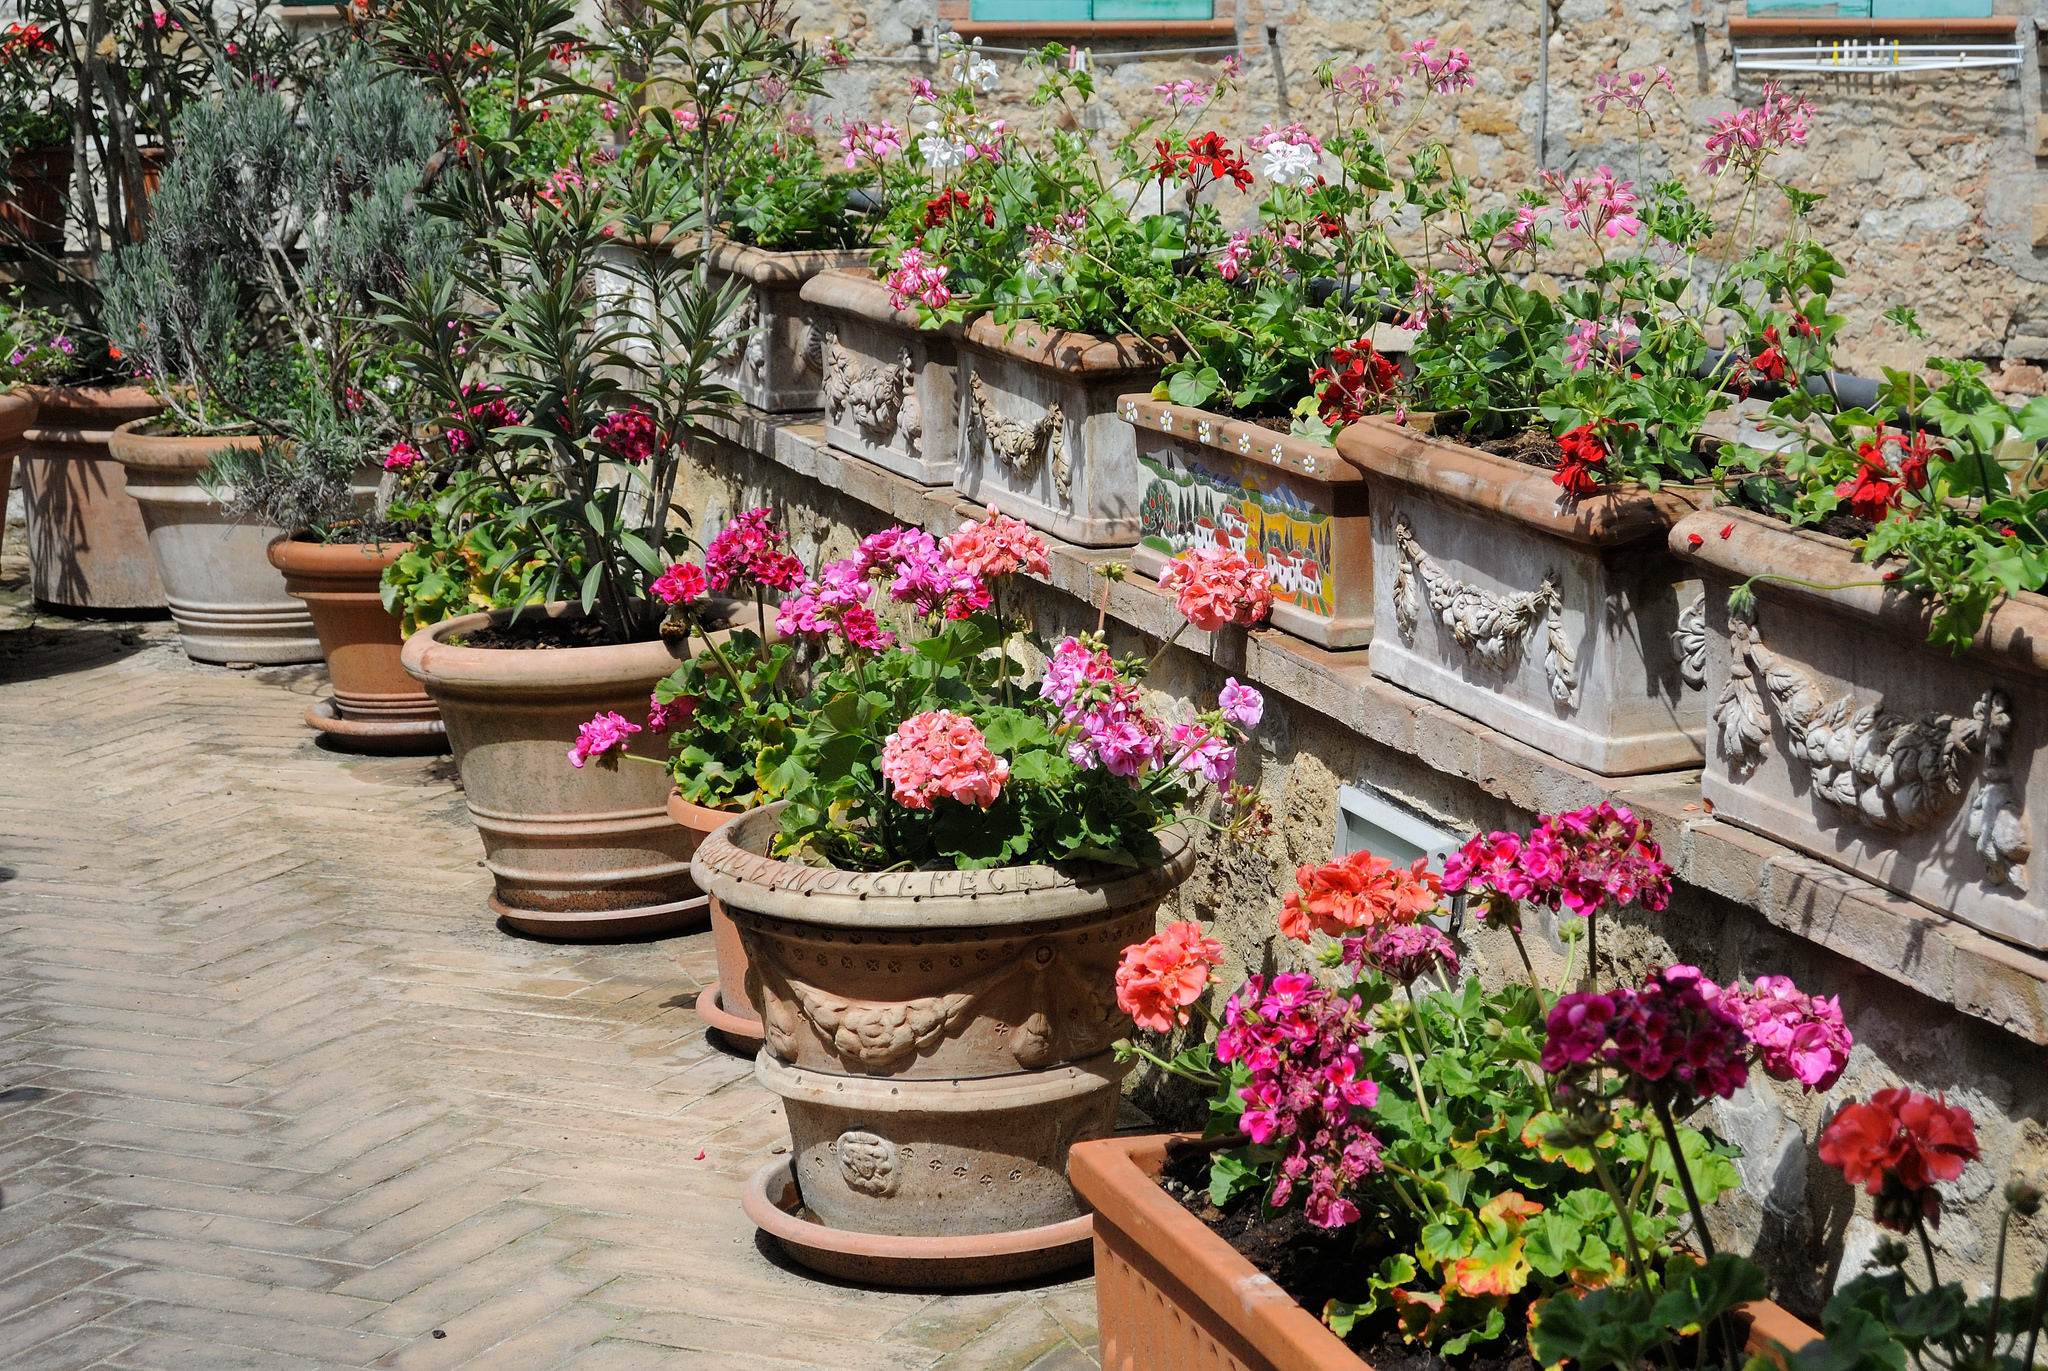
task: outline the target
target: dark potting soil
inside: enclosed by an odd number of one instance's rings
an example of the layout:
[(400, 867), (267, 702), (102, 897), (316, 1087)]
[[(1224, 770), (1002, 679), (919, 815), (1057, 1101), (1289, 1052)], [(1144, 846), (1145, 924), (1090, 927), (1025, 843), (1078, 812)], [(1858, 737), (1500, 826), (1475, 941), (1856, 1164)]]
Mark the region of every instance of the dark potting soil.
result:
[(529, 614), (506, 624), (491, 626), (449, 641), (454, 645), (475, 648), (506, 650), (540, 650), (608, 646), (613, 642), (603, 621), (594, 617), (555, 619)]
[[(1162, 1189), (1317, 1317), (1330, 1299), (1354, 1298), (1364, 1289), (1366, 1275), (1387, 1252), (1375, 1248), (1368, 1235), (1354, 1229), (1331, 1231), (1314, 1227), (1296, 1210), (1267, 1220), (1258, 1196), (1245, 1197), (1223, 1210), (1211, 1203), (1207, 1191), (1208, 1153), (1190, 1150), (1177, 1156), (1170, 1153), (1159, 1180)], [(1524, 1310), (1510, 1307), (1510, 1335), (1465, 1354), (1449, 1358), (1404, 1341), (1392, 1316), (1378, 1316), (1361, 1322), (1344, 1342), (1376, 1371), (1537, 1371), (1515, 1323)]]
[(1556, 438), (1539, 428), (1528, 428), (1516, 433), (1478, 440), (1471, 444), (1479, 449), (1523, 464), (1555, 470), (1562, 460), (1562, 450)]

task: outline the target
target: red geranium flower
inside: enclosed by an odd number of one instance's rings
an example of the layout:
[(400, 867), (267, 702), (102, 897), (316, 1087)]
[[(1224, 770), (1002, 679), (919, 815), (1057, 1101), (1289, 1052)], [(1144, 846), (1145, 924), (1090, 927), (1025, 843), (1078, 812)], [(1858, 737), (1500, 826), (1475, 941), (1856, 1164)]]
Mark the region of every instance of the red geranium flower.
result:
[(1880, 1198), (1876, 1216), (1880, 1225), (1909, 1232), (1918, 1216), (1938, 1222), (1939, 1200), (1934, 1184), (1959, 1178), (1967, 1165), (1981, 1156), (1972, 1118), (1968, 1110), (1900, 1088), (1877, 1091), (1867, 1103), (1852, 1103), (1835, 1116), (1819, 1139), (1818, 1154), (1823, 1162), (1840, 1170), (1847, 1181)]
[[(1861, 465), (1854, 476), (1837, 484), (1836, 495), (1852, 513), (1873, 523), (1881, 521), (1899, 504), (1902, 494), (1922, 490), (1928, 482), (1929, 464), (1936, 451), (1924, 433), (1901, 434), (1881, 431), (1877, 438), (1858, 444)], [(1889, 454), (1896, 447), (1896, 465)]]
[(1369, 340), (1360, 339), (1332, 350), (1330, 365), (1316, 368), (1311, 375), (1311, 384), (1318, 388), (1320, 418), (1326, 425), (1348, 424), (1383, 407), (1382, 402), (1395, 389), (1400, 374), (1394, 364), (1376, 352)]
[(1605, 476), (1604, 465), (1609, 454), (1603, 441), (1596, 432), (1597, 424), (1587, 424), (1564, 434), (1558, 439), (1561, 455), (1553, 481), (1575, 498), (1589, 497), (1597, 493)]

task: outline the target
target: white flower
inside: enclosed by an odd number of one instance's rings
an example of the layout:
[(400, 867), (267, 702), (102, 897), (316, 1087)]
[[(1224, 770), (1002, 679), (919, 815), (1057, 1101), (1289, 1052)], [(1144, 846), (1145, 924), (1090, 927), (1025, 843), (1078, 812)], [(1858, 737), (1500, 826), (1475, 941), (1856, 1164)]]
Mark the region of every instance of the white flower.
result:
[(1270, 181), (1278, 185), (1293, 186), (1311, 179), (1318, 171), (1320, 158), (1313, 146), (1306, 142), (1296, 143), (1274, 142), (1264, 150), (1261, 168), (1263, 175)]
[(395, 395), (401, 388), (403, 383), (401, 378), (395, 373), (384, 378), (382, 385), (386, 393)]
[(942, 173), (966, 164), (975, 148), (966, 140), (951, 138), (937, 132), (939, 125), (935, 122), (926, 126), (934, 131), (919, 138), (919, 147), (927, 166)]
[(991, 90), (998, 80), (999, 72), (995, 63), (981, 54), (978, 50), (971, 49), (962, 53), (953, 70), (952, 77), (956, 84), (973, 84), (984, 92)]

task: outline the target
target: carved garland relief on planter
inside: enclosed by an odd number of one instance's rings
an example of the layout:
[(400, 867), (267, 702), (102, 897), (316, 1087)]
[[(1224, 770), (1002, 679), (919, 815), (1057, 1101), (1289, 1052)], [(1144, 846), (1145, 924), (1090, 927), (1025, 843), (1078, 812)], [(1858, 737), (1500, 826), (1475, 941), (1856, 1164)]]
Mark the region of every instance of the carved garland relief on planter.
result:
[(2010, 768), (2011, 705), (2003, 690), (1986, 689), (1967, 716), (1929, 711), (1909, 718), (1875, 705), (1859, 706), (1852, 694), (1830, 699), (1821, 680), (1764, 646), (1758, 626), (1741, 615), (1730, 615), (1731, 670), (1712, 712), (1713, 736), (1734, 772), (1747, 773), (1759, 765), (1772, 727), (1766, 696), (1786, 727), (1786, 749), (1795, 765), (1805, 767), (1813, 793), (1846, 819), (1883, 833), (1912, 834), (1944, 822), (1953, 812), (1976, 764), (1977, 784), (1966, 817), (1966, 829), (1984, 866), (1988, 884), (2024, 888), (2024, 868), (2030, 853)]
[(1064, 415), (1057, 401), (1051, 402), (1036, 422), (1026, 423), (1000, 416), (989, 400), (979, 373), (969, 372), (970, 417), (980, 426), (988, 452), (999, 464), (1027, 480), (1045, 452), (1051, 453), (1053, 484), (1061, 499), (1071, 499), (1073, 471), (1063, 443)]
[[(1101, 1049), (1101, 1030), (1119, 1016), (1113, 993), (1097, 985), (1051, 937), (1038, 940), (1022, 955), (1010, 958), (950, 991), (901, 1001), (850, 998), (809, 983), (753, 930), (743, 930), (749, 957), (749, 987), (762, 1005), (766, 1044), (784, 1062), (799, 1059), (799, 1036), (805, 1025), (850, 1068), (870, 1074), (888, 1074), (968, 1023), (987, 999), (1025, 976), (1032, 981), (1023, 999), (1034, 1007), (1015, 1024), (995, 1026), (1009, 1056), (1020, 1070), (1035, 1070)], [(910, 949), (908, 955), (889, 959), (893, 966), (931, 972), (936, 960)], [(951, 955), (950, 962), (964, 965), (964, 957)]]
[(1451, 577), (1415, 540), (1411, 521), (1403, 513), (1394, 521), (1399, 560), (1393, 606), (1402, 636), (1413, 642), (1424, 601), (1463, 651), (1482, 666), (1496, 672), (1508, 672), (1520, 658), (1525, 640), (1541, 623), (1546, 635), (1544, 664), (1550, 695), (1559, 705), (1576, 706), (1579, 688), (1576, 657), (1564, 633), (1561, 596), (1555, 571), (1546, 575), (1537, 591), (1503, 596)]
[(841, 343), (836, 326), (828, 325), (823, 329), (823, 388), (829, 417), (836, 423), (849, 414), (862, 433), (871, 440), (886, 446), (893, 434), (900, 433), (911, 456), (919, 454), (922, 435), (922, 415), (916, 391), (916, 370), (909, 348), (903, 347), (895, 364), (861, 367), (857, 355)]

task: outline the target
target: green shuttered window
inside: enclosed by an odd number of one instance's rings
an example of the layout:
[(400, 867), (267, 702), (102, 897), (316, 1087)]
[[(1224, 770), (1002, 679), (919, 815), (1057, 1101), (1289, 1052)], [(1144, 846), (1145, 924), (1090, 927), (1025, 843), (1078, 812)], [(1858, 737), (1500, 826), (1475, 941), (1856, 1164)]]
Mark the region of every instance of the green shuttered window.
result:
[(1128, 20), (1207, 20), (1213, 18), (1213, 0), (972, 0), (971, 17), (974, 21), (1058, 23)]
[(1934, 18), (1989, 18), (1993, 12), (1992, 0), (1749, 0), (1746, 11), (1750, 17), (1830, 17), (1886, 19)]

